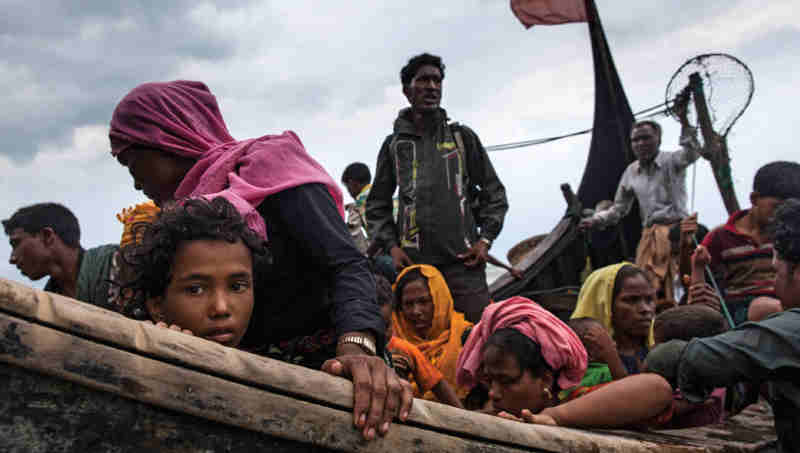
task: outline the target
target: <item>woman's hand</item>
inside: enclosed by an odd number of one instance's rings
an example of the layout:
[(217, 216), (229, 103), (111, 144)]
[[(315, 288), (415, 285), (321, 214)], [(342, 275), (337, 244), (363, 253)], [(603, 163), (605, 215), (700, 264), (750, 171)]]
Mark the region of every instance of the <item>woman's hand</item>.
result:
[(143, 321), (143, 322), (163, 328), (180, 332), (186, 334), (194, 336), (193, 332), (190, 330), (181, 328), (179, 325), (175, 324), (169, 325), (163, 321), (159, 321), (155, 323), (149, 320)]
[(497, 414), (499, 417), (507, 419), (526, 423), (558, 426), (556, 420), (551, 416), (543, 412), (538, 414), (533, 414), (529, 409), (522, 409), (520, 418), (504, 411)]
[(605, 329), (599, 325), (593, 324), (588, 329), (583, 339), (585, 343), (588, 354), (593, 359), (607, 364), (611, 362), (613, 358), (619, 355), (616, 344)]

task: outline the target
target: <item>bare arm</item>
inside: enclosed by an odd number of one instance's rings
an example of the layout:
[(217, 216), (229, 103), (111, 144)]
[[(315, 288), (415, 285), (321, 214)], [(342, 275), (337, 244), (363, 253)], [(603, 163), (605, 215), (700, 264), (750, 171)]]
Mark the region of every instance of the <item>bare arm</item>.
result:
[(591, 359), (599, 361), (608, 365), (611, 376), (613, 380), (617, 380), (626, 377), (628, 374), (617, 349), (616, 344), (605, 329), (599, 325), (591, 325), (582, 339)]
[(432, 391), (438, 400), (439, 402), (459, 408), (463, 410), (463, 406), (456, 393), (452, 387), (445, 379), (441, 379), (432, 389)]
[[(669, 383), (659, 375), (647, 373), (634, 375), (611, 383), (595, 391), (563, 404), (543, 410), (537, 417), (550, 418), (559, 426), (576, 427), (606, 427), (610, 428), (628, 426), (648, 420), (663, 412), (672, 404), (672, 390)], [(530, 420), (523, 414), (525, 421), (540, 422), (534, 419)]]
[(689, 124), (687, 114), (687, 108), (690, 97), (687, 93), (680, 96), (673, 108), (678, 117), (681, 127), (680, 144), (682, 149), (675, 154), (676, 159), (675, 164), (677, 169), (685, 168), (695, 162), (700, 155), (702, 148), (697, 138), (697, 130)]
[(607, 364), (613, 380), (618, 380), (627, 377), (628, 373), (618, 353), (607, 360)]

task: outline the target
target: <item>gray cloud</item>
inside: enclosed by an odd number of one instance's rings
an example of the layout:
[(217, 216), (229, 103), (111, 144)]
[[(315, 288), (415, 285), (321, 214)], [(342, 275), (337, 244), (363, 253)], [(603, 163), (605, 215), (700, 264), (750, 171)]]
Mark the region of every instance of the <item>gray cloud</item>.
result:
[[(119, 240), (120, 228), (113, 214), (143, 197), (134, 191), (128, 173), (109, 156), (105, 129), (116, 102), (131, 88), (145, 81), (184, 78), (206, 81), (216, 95), (233, 136), (244, 138), (293, 129), (337, 181), (346, 164), (360, 160), (374, 167), (378, 147), (388, 133), (397, 111), (407, 104), (400, 91), (398, 72), (410, 56), (427, 50), (442, 55), (448, 67), (443, 102), (453, 119), (473, 127), (486, 145), (566, 133), (591, 126), (594, 91), (591, 56), (586, 23), (524, 29), (511, 13), (506, 0), (464, 0), (440, 3), (420, 0), (408, 2), (188, 2), (79, 2), (4, 2), (0, 25), (0, 180), (0, 218), (5, 218), (22, 205), (53, 199), (72, 207), (82, 222), (86, 247)], [(724, 51), (742, 58), (754, 72), (757, 87), (753, 103), (729, 136), (736, 187), (744, 206), (755, 169), (773, 159), (797, 159), (793, 144), (800, 140), (786, 97), (798, 64), (799, 16), (790, 0), (628, 2), (597, 0), (607, 36), (633, 109), (662, 102), (668, 77), (688, 58), (709, 51)], [(541, 146), (492, 154), (493, 163), (508, 189), (511, 207), (504, 230), (492, 249), (500, 257), (521, 238), (552, 229), (565, 208), (557, 185), (567, 181), (577, 188), (590, 142), (589, 135)], [(705, 223), (712, 226), (726, 219), (707, 165), (698, 165), (697, 206)], [(8, 243), (0, 240), (0, 277), (22, 279), (6, 262)], [(665, 118), (665, 148), (677, 147), (677, 124)]]
[[(236, 52), (236, 40), (210, 31), (191, 14), (196, 2), (173, 2), (119, 3), (98, 1), (92, 2), (58, 2), (26, 2), (18, 7), (5, 7), (0, 29), (2, 33), (3, 55), (0, 65), (0, 93), (7, 114), (0, 117), (0, 152), (18, 161), (26, 161), (32, 158), (40, 142), (66, 139), (73, 127), (86, 124), (107, 122), (115, 104), (128, 90), (144, 81), (165, 79), (185, 58), (220, 63)], [(242, 7), (247, 2), (226, 2), (220, 11)]]

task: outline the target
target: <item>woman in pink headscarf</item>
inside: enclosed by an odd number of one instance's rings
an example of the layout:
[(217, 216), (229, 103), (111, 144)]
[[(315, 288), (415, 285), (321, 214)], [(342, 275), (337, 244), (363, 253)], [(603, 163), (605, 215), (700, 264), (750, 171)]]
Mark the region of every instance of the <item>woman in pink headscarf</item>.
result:
[(569, 402), (559, 405), (556, 396), (560, 390), (571, 387), (579, 383), (587, 367), (587, 354), (579, 338), (568, 326), (533, 301), (522, 297), (515, 297), (491, 304), (485, 309), (480, 321), (473, 329), (459, 357), (457, 378), (459, 385), (474, 387), (481, 385), (489, 394), (489, 411), (504, 417), (532, 423), (577, 427), (614, 427), (627, 426), (650, 420), (671, 410), (672, 391), (667, 381), (655, 374), (641, 374), (624, 378)]
[[(334, 374), (353, 377), (355, 385), (354, 421), (368, 439), (385, 433), (393, 416), (399, 413), (403, 419), (410, 409), (412, 393), (378, 357), (383, 355), (385, 327), (375, 296), (375, 283), (365, 258), (354, 245), (343, 220), (342, 195), (335, 182), (306, 151), (297, 135), (291, 132), (238, 141), (230, 135), (213, 94), (202, 82), (175, 81), (163, 83), (146, 83), (135, 88), (118, 103), (111, 120), (110, 135), (112, 154), (130, 171), (135, 186), (161, 207), (193, 197), (215, 198), (224, 197), (234, 205), (254, 231), (267, 240), (272, 257), (272, 267), (255, 270), (262, 277), (256, 282), (271, 299), (257, 301), (243, 346), (298, 344), (297, 338), (338, 338), (338, 342), (314, 344), (314, 350), (330, 350), (327, 363), (314, 364)], [(375, 390), (386, 393), (386, 398), (371, 398)]]

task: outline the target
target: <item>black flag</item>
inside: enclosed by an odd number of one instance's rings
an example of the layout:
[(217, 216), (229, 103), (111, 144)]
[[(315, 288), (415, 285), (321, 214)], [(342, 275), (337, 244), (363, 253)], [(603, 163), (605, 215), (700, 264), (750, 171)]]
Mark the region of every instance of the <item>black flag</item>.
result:
[[(634, 118), (612, 58), (596, 7), (593, 0), (586, 0), (588, 23), (592, 46), (595, 78), (595, 106), (592, 138), (587, 162), (578, 191), (577, 195), (583, 207), (594, 209), (597, 203), (603, 200), (613, 200), (620, 179), (625, 169), (634, 159), (630, 144), (630, 133)], [(620, 228), (613, 228), (603, 231), (594, 231), (591, 235), (592, 260), (595, 268), (607, 264), (611, 264), (633, 256), (641, 234), (641, 222), (637, 204), (620, 224)]]

